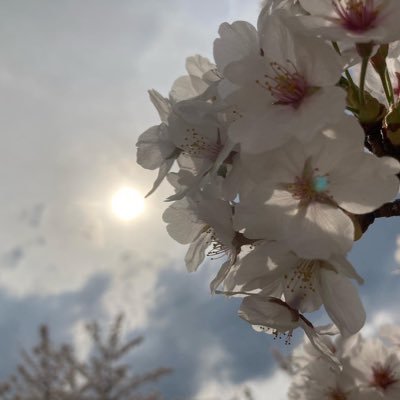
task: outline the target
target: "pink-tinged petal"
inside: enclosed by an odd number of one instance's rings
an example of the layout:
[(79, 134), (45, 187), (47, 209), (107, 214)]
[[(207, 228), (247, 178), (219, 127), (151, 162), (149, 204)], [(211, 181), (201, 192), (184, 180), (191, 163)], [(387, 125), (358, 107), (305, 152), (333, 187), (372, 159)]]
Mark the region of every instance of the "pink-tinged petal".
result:
[(350, 336), (358, 332), (364, 326), (366, 315), (357, 290), (349, 279), (340, 274), (326, 269), (322, 269), (320, 274), (321, 294), (325, 308), (329, 316), (345, 337)]
[(312, 259), (326, 259), (334, 253), (345, 254), (351, 249), (354, 237), (354, 226), (350, 218), (340, 209), (333, 206), (321, 203), (313, 202), (305, 209), (300, 209), (298, 213), (287, 221), (286, 232), (287, 242), (296, 253), (301, 257)]
[(191, 243), (187, 252), (185, 256), (185, 261), (188, 272), (193, 272), (197, 270), (199, 266), (203, 261), (205, 257), (205, 253), (211, 242), (212, 231), (207, 231), (200, 234), (200, 236)]
[(331, 171), (329, 178), (329, 192), (340, 207), (352, 213), (358, 214), (362, 214), (370, 212), (376, 209), (386, 202), (392, 201), (398, 193), (399, 187), (399, 181), (396, 175), (400, 170), (400, 164), (397, 160), (388, 157), (378, 158), (370, 154), (363, 153), (358, 156), (354, 155), (350, 155), (342, 160), (335, 170)]

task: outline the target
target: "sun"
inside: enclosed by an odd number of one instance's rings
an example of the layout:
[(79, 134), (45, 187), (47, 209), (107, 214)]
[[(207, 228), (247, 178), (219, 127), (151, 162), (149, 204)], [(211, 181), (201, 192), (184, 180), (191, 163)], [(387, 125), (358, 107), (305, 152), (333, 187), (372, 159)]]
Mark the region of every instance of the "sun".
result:
[(133, 219), (139, 215), (144, 212), (144, 200), (142, 195), (136, 190), (130, 187), (123, 187), (118, 189), (112, 197), (111, 204), (113, 214), (118, 218), (125, 221), (129, 221)]

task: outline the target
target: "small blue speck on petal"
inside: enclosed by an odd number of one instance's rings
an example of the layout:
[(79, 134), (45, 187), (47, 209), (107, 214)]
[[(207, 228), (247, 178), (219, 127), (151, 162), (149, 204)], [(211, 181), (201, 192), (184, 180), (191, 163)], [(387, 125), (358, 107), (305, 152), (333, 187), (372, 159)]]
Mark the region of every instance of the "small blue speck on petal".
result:
[(314, 190), (318, 193), (326, 191), (329, 185), (329, 182), (327, 177), (325, 176), (315, 176), (313, 180), (313, 186)]

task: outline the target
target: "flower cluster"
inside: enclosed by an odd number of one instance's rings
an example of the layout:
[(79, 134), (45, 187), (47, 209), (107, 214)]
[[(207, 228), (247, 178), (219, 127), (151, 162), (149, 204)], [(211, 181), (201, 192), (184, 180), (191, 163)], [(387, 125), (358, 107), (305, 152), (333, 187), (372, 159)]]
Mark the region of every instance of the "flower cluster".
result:
[(326, 361), (322, 359), (312, 346), (307, 342), (295, 350), (292, 356), (288, 358), (281, 357), (281, 366), (294, 377), (288, 393), (288, 400), (398, 400), (400, 393), (400, 327), (385, 325), (380, 330), (380, 337), (364, 338), (359, 334), (355, 335), (350, 338), (325, 339), (326, 345), (333, 351), (340, 361), (343, 367), (341, 371), (332, 369)]
[[(137, 140), (137, 161), (142, 167), (159, 171), (150, 195), (166, 177), (175, 190), (167, 200), (172, 202), (163, 215), (169, 234), (178, 242), (189, 246), (185, 259), (188, 271), (195, 271), (207, 256), (223, 261), (211, 284), (212, 293), (244, 296), (238, 314), (257, 329), (290, 339), (294, 328), (302, 328), (316, 348), (337, 365), (339, 361), (325, 342), (325, 335), (337, 330), (346, 338), (357, 333), (365, 323), (365, 312), (356, 288), (363, 280), (346, 257), (353, 245), (379, 213), (378, 209), (394, 199), (399, 189), (400, 156), (399, 55), (400, 23), (400, 3), (396, 0), (267, 0), (259, 16), (257, 27), (243, 21), (222, 24), (214, 44), (214, 63), (198, 55), (188, 58), (186, 65), (188, 75), (178, 78), (173, 85), (168, 98), (151, 89), (150, 98), (160, 115), (161, 123), (148, 129)], [(316, 328), (304, 315), (318, 310), (323, 305), (335, 328)]]

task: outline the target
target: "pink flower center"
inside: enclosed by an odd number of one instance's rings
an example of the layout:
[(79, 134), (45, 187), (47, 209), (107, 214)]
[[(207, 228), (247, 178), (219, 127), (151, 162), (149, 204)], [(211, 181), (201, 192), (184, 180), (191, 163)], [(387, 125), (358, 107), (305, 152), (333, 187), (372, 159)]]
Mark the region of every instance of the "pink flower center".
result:
[(337, 389), (334, 389), (328, 393), (328, 399), (331, 400), (345, 400), (347, 399), (347, 395), (340, 389), (336, 388)]
[(294, 182), (287, 184), (283, 184), (283, 188), (291, 193), (294, 198), (304, 205), (307, 205), (312, 202), (330, 202), (331, 198), (329, 194), (329, 175), (327, 174), (321, 175), (318, 168), (312, 168), (309, 158), (305, 163), (303, 171), (301, 176), (296, 176)]
[(257, 79), (256, 83), (269, 91), (276, 100), (274, 104), (285, 105), (289, 105), (295, 108), (297, 108), (305, 96), (309, 95), (310, 87), (304, 77), (299, 73), (294, 65), (288, 60), (289, 67), (287, 68), (275, 62), (269, 63), (274, 74), (270, 75), (264, 75), (265, 81), (263, 82)]
[(371, 386), (372, 386), (386, 390), (390, 386), (398, 381), (394, 373), (389, 366), (384, 366), (378, 363), (372, 367), (372, 379)]
[(378, 5), (376, 0), (332, 0), (332, 4), (339, 18), (340, 24), (347, 30), (355, 32), (362, 32), (373, 28), (380, 13), (382, 4)]

